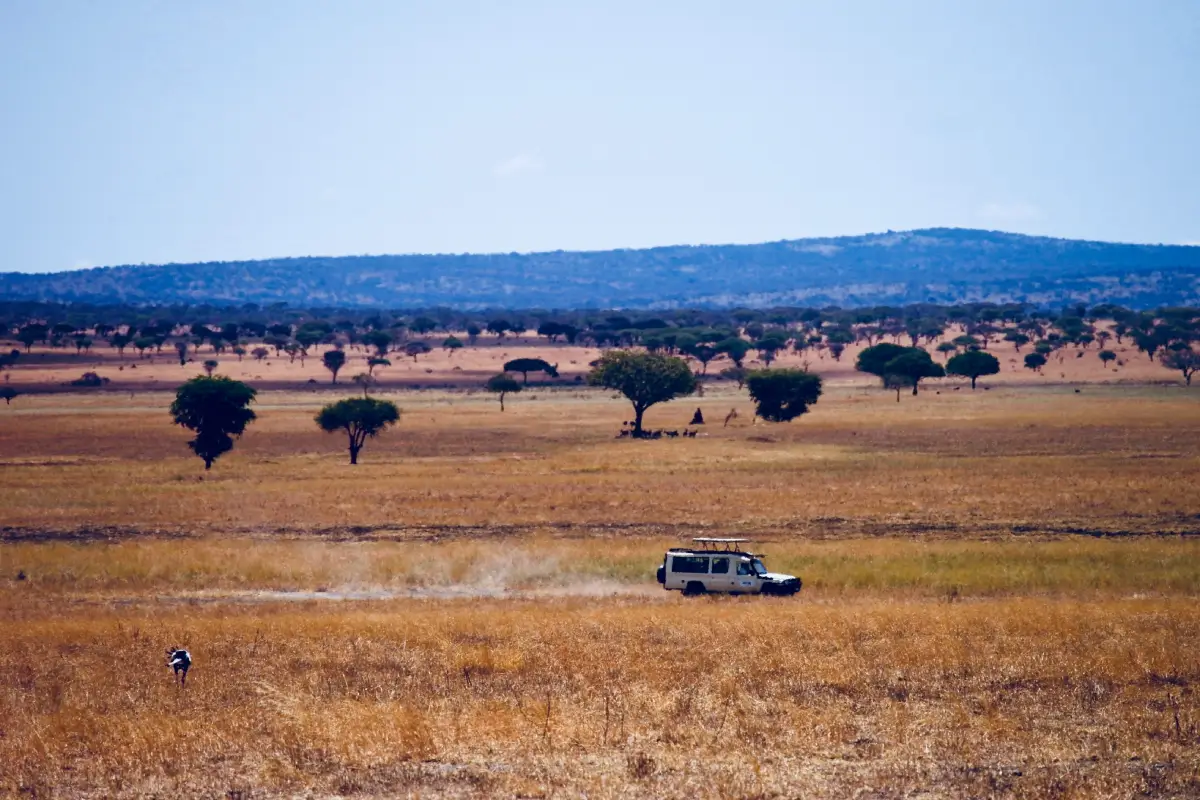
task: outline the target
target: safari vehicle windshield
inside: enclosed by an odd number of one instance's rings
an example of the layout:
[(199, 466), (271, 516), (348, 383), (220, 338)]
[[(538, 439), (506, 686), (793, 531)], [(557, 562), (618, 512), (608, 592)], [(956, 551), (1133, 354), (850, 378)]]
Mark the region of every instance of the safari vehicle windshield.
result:
[(760, 559), (754, 558), (751, 563), (751, 566), (755, 574), (760, 576), (767, 574), (768, 571)]

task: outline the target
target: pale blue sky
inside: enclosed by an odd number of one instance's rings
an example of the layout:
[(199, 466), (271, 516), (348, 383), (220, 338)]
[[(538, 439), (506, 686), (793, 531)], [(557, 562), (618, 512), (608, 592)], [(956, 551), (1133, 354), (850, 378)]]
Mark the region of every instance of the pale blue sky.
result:
[(516, 251), (759, 241), (932, 226), (984, 227), (1071, 237), (1148, 242), (1200, 242), (1200, 0), (1049, 0), (636, 2), (403, 2), (2, 0), (0, 21), (0, 271), (317, 254)]

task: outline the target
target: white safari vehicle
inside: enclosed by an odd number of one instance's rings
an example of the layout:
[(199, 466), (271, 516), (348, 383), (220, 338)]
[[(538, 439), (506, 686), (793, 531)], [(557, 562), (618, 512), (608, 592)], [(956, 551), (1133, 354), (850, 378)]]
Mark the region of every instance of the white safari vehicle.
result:
[(686, 595), (697, 595), (707, 593), (785, 595), (795, 595), (801, 588), (801, 580), (795, 576), (769, 572), (763, 564), (762, 555), (749, 552), (744, 546), (749, 540), (745, 539), (701, 537), (693, 539), (694, 548), (671, 548), (665, 555), (663, 565), (657, 569), (657, 580), (666, 590), (680, 590)]

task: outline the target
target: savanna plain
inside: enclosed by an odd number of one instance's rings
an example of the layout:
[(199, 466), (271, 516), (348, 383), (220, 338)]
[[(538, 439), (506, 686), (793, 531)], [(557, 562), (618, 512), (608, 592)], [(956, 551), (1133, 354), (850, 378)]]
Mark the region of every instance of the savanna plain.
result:
[[(318, 431), (312, 417), (328, 394), (279, 390), (259, 394), (256, 423), (208, 473), (186, 447), (188, 433), (169, 424), (169, 392), (29, 395), (0, 412), (0, 793), (20, 796), (691, 797), (1198, 797), (1200, 786), (1200, 390), (1150, 385), (1002, 385), (903, 396), (851, 382), (831, 382), (813, 411), (789, 425), (752, 425), (749, 401), (731, 385), (650, 409), (648, 425), (681, 430), (699, 405), (708, 422), (695, 439), (615, 439), (629, 406), (600, 390), (530, 387), (500, 410), (493, 396), (465, 391), (392, 391), (404, 416), (349, 466), (343, 439)], [(653, 581), (664, 550), (696, 536), (748, 536), (773, 569), (801, 576), (805, 587), (795, 598), (681, 598)], [(188, 647), (195, 662), (183, 688), (164, 665), (166, 647)]]

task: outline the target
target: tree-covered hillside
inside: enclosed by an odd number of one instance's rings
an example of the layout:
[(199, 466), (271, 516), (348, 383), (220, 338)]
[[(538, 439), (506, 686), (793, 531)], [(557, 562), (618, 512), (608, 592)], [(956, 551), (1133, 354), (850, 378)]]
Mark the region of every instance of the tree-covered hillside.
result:
[(303, 257), (253, 261), (108, 267), (49, 274), (0, 273), (0, 297), (11, 300), (78, 301), (97, 303), (272, 303), (333, 306), (497, 308), (650, 308), (821, 305), (855, 306), (923, 302), (1020, 302), (1036, 304), (1119, 302), (1136, 308), (1200, 302), (1200, 247), (1099, 243), (964, 229), (929, 229), (849, 237), (803, 239), (751, 245), (673, 246), (652, 249), (518, 254)]

